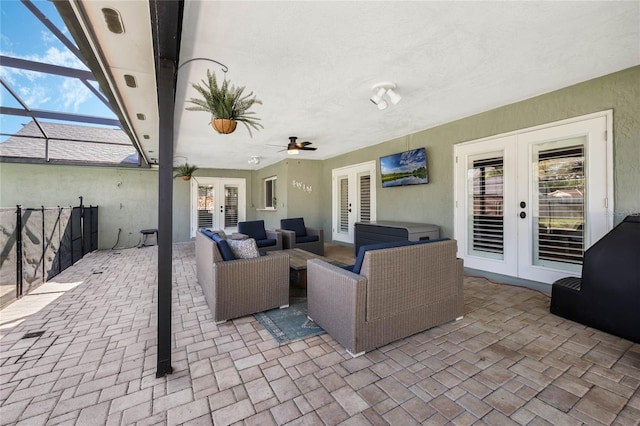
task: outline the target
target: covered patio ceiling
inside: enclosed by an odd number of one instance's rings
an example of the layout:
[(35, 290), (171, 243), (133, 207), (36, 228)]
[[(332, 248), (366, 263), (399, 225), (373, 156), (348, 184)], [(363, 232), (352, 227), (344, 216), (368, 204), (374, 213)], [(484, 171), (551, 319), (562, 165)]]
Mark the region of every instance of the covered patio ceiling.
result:
[[(176, 78), (175, 123), (174, 138), (176, 164), (186, 160), (203, 168), (243, 169), (260, 168), (287, 158), (285, 147), (291, 135), (312, 142), (317, 151), (304, 151), (295, 158), (321, 160), (366, 147), (640, 64), (640, 2), (578, 2), (270, 2), (188, 1), (184, 3), (183, 32), (174, 36), (181, 39), (179, 68)], [(130, 121), (146, 159), (155, 164), (158, 158), (158, 130), (157, 97), (148, 2), (69, 1), (81, 23), (82, 30), (100, 59), (126, 119)], [(211, 60), (228, 66), (227, 79), (254, 92), (263, 103), (254, 108), (264, 127), (251, 138), (242, 125), (232, 135), (219, 135), (210, 126), (208, 113), (185, 111), (187, 99), (197, 95), (190, 84), (202, 81), (208, 68), (223, 78), (222, 67)], [(370, 102), (372, 86), (380, 82), (393, 82), (402, 100), (382, 111)], [(115, 10), (123, 32), (110, 30), (104, 8)], [(137, 83), (135, 89), (127, 85), (126, 75), (131, 75)], [(247, 163), (252, 156), (261, 157), (260, 166)]]

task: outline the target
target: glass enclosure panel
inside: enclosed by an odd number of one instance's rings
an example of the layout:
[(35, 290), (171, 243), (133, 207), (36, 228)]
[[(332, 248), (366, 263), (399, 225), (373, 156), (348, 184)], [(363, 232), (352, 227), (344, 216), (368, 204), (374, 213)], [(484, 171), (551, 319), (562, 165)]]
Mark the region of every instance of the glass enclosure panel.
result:
[(470, 157), (467, 167), (467, 173), (468, 187), (467, 191), (468, 201), (468, 246), (469, 254), (495, 259), (504, 259), (504, 212), (503, 208), (504, 194), (504, 178), (503, 155), (502, 152), (478, 155)]
[(348, 177), (346, 176), (338, 177), (339, 181), (339, 202), (340, 206), (339, 215), (339, 232), (344, 233), (349, 233), (349, 206), (348, 183)]
[(238, 221), (238, 187), (233, 185), (225, 185), (224, 189), (225, 193), (224, 223), (224, 229), (228, 228), (237, 227)]
[(566, 141), (534, 146), (533, 157), (535, 174), (533, 183), (535, 196), (533, 225), (534, 237), (533, 264), (573, 271), (580, 269), (575, 266), (581, 265), (584, 252), (585, 206), (585, 138), (575, 138)]
[(206, 185), (204, 186), (198, 186), (197, 212), (198, 228), (204, 227), (209, 228), (213, 227), (214, 192), (214, 185)]

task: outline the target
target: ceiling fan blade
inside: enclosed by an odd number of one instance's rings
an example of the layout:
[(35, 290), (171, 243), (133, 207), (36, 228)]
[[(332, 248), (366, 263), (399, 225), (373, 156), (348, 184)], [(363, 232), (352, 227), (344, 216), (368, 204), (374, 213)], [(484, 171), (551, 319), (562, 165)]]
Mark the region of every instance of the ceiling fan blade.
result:
[(311, 147), (303, 146), (298, 148), (301, 150), (309, 150), (314, 151), (318, 148), (314, 147)]
[(305, 142), (296, 142), (296, 145), (300, 147), (303, 147), (311, 144), (311, 142), (307, 141), (303, 141)]

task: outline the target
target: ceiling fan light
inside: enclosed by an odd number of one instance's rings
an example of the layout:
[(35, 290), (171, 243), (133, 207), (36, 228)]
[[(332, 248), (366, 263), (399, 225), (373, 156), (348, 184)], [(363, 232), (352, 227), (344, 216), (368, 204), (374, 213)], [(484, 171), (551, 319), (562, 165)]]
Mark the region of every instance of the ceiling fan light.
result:
[(286, 150), (289, 155), (298, 155), (299, 153), (299, 149), (295, 148), (291, 148)]
[(389, 99), (394, 105), (398, 103), (402, 98), (402, 97), (395, 92), (394, 92), (392, 88), (389, 88), (386, 93), (389, 98)]

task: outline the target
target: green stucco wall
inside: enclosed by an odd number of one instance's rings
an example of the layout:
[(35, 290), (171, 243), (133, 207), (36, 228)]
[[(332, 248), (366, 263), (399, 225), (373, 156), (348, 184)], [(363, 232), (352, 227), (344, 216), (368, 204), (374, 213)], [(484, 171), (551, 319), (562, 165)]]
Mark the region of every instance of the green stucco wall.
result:
[[(398, 220), (439, 224), (442, 236), (453, 237), (454, 170), (453, 146), (459, 143), (613, 108), (615, 223), (619, 223), (626, 215), (640, 211), (640, 70), (639, 66), (469, 117), (327, 160), (323, 164), (322, 183), (322, 195), (325, 200), (331, 200), (331, 169), (372, 160), (378, 161), (380, 156), (421, 147), (426, 147), (430, 183), (426, 185), (381, 189), (378, 163), (377, 220)], [(325, 233), (331, 232), (331, 203), (323, 203), (322, 210)]]
[[(377, 164), (380, 156), (421, 147), (426, 147), (430, 184), (396, 188), (381, 188), (378, 169), (377, 190), (377, 219), (433, 223), (439, 225), (443, 236), (453, 237), (453, 146), (458, 143), (609, 109), (613, 109), (614, 157), (615, 223), (619, 223), (626, 215), (640, 211), (640, 70), (639, 66), (409, 135), (323, 161), (286, 158), (276, 164), (255, 170), (199, 169), (194, 176), (245, 178), (247, 194), (247, 220), (264, 219), (267, 228), (278, 228), (280, 218), (302, 216), (310, 226), (323, 226), (328, 241), (331, 235), (331, 175), (332, 169), (374, 160)], [(157, 227), (157, 170), (4, 163), (0, 163), (0, 207), (10, 207), (21, 204), (27, 207), (77, 205), (79, 195), (84, 196), (84, 204), (100, 205), (99, 248), (111, 248), (116, 242), (119, 227), (121, 231), (118, 247), (137, 245), (140, 229)], [(190, 211), (190, 184), (176, 178), (174, 182), (173, 207), (173, 241), (189, 241)], [(270, 176), (278, 176), (277, 190), (278, 206), (277, 211), (263, 211), (262, 180)], [(294, 182), (299, 183), (304, 187), (294, 186)]]
[[(156, 170), (148, 170), (100, 167), (89, 167), (9, 163), (0, 163), (0, 207), (12, 207), (20, 204), (26, 207), (36, 207), (75, 206), (79, 205), (79, 196), (83, 196), (84, 205), (99, 205), (99, 249), (110, 249), (117, 243), (118, 248), (135, 246), (140, 242), (140, 229), (157, 228), (158, 206), (158, 175)], [(121, 228), (119, 240), (117, 232)]]

